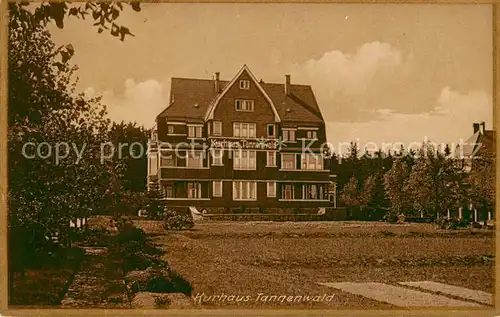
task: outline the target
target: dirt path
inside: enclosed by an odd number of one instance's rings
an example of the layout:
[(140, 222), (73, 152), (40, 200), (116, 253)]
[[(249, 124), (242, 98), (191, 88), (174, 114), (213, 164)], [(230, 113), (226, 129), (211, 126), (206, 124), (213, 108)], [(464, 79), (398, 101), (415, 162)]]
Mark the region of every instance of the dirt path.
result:
[(73, 281), (69, 287), (61, 303), (61, 307), (66, 308), (128, 308), (130, 305), (125, 284), (123, 280), (121, 271), (117, 265), (118, 263), (108, 257), (106, 248), (85, 248), (86, 253), (79, 270), (75, 275)]

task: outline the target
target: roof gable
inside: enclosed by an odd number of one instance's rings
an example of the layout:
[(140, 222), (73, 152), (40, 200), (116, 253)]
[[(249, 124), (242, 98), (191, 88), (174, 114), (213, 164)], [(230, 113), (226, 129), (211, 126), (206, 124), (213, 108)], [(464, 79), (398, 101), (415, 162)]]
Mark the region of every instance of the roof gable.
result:
[(222, 98), (236, 82), (239, 77), (245, 72), (246, 72), (259, 90), (264, 96), (269, 103), (272, 109), (275, 116), (275, 120), (280, 123), (281, 119), (279, 114), (272, 100), (264, 89), (251, 72), (245, 64), (238, 72), (234, 78), (227, 84), (223, 90), (213, 101), (209, 106), (205, 116), (205, 120), (213, 119), (213, 115), (215, 110), (219, 103)]
[(212, 115), (217, 102), (221, 99), (221, 95), (225, 92), (229, 91), (230, 86), (234, 84), (245, 70), (252, 79), (258, 89), (271, 106), (274, 114), (278, 118), (280, 122), (321, 124), (324, 121), (312, 89), (310, 85), (304, 85), (290, 84), (290, 95), (285, 95), (284, 87), (284, 83), (272, 83), (258, 82), (245, 64), (231, 82), (227, 81), (220, 81), (220, 86), (223, 91), (220, 93), (215, 92), (215, 79), (209, 79), (177, 78), (171, 78), (170, 104), (157, 116), (157, 119), (166, 117), (170, 120), (183, 120), (201, 122), (205, 121)]

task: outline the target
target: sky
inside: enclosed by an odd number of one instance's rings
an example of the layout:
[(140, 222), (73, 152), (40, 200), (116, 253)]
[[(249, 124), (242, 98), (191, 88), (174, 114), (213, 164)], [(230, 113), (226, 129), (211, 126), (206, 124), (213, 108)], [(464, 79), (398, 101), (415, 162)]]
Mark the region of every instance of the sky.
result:
[(135, 36), (126, 38), (124, 43), (106, 33), (98, 34), (91, 21), (69, 18), (62, 29), (49, 25), (54, 41), (60, 45), (71, 43), (76, 51), (73, 61), (78, 67), (78, 89), (91, 96), (102, 95), (112, 121), (134, 121), (148, 128), (153, 126), (156, 115), (168, 105), (170, 77), (213, 78), (215, 72), (221, 72), (222, 80), (230, 80), (245, 63), (255, 76), (267, 82), (284, 83), (285, 74), (291, 74), (291, 83), (311, 85), (325, 119), (328, 139), (335, 147), (343, 142), (358, 141), (362, 147), (369, 142), (377, 144), (401, 142), (407, 144), (424, 140), (449, 143), (468, 138), (472, 133), (472, 123), (486, 121), (486, 129), (491, 129), (493, 120), (492, 93), (492, 13), (489, 5), (434, 5), (288, 4), (225, 4), (152, 3), (143, 5), (140, 13), (127, 7), (117, 22), (128, 27)]

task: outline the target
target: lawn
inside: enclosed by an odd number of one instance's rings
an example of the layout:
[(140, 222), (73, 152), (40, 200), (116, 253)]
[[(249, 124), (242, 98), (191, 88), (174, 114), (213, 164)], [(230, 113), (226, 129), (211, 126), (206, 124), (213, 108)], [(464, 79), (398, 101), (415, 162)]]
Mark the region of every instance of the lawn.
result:
[[(492, 231), (470, 230), (448, 231), (438, 230), (432, 225), (425, 224), (395, 225), (382, 223), (332, 222), (295, 223), (289, 222), (209, 222), (196, 224), (194, 230), (162, 234), (159, 226), (152, 222), (137, 222), (148, 232), (159, 234), (153, 240), (168, 252), (164, 257), (181, 275), (193, 284), (193, 297), (204, 307), (245, 308), (266, 307), (363, 308), (386, 308), (391, 306), (385, 304), (318, 285), (317, 282), (362, 281), (377, 281), (387, 283), (402, 281), (432, 280), (490, 292), (493, 286), (493, 268), (494, 240)], [(323, 296), (335, 293), (333, 301), (306, 302), (288, 302), (255, 300), (268, 295), (302, 295)], [(247, 296), (250, 300), (228, 300), (229, 295)]]

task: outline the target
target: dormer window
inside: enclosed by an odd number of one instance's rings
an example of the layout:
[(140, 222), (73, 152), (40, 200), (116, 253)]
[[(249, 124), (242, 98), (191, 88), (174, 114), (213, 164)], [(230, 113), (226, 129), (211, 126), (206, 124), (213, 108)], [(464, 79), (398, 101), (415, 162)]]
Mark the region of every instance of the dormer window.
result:
[(248, 80), (240, 80), (239, 85), (240, 89), (248, 90), (250, 86), (250, 81)]
[(307, 139), (317, 139), (317, 131), (307, 131)]
[(252, 100), (245, 100), (237, 99), (235, 102), (235, 107), (237, 111), (246, 111), (250, 112), (254, 110), (254, 101)]
[(267, 136), (270, 137), (276, 137), (275, 129), (275, 125), (273, 124), (268, 124), (267, 127)]
[(295, 142), (295, 129), (284, 129), (282, 130), (283, 134), (283, 141), (288, 142)]
[(218, 136), (222, 135), (222, 122), (218, 121), (214, 121), (213, 124), (213, 134), (214, 136)]
[(201, 138), (202, 136), (202, 126), (200, 125), (188, 125), (188, 138)]

